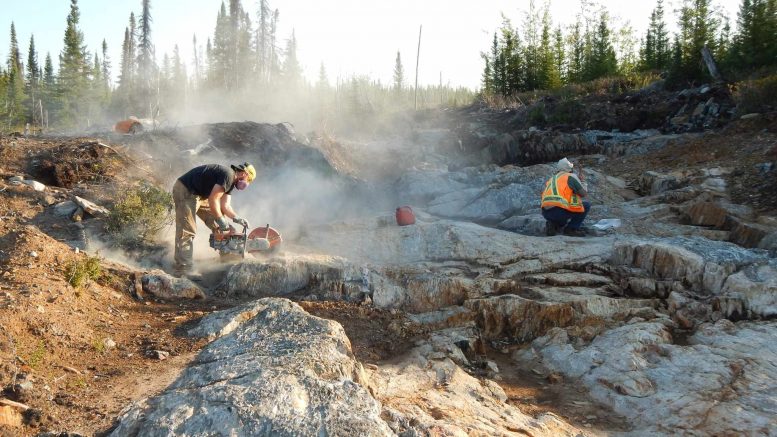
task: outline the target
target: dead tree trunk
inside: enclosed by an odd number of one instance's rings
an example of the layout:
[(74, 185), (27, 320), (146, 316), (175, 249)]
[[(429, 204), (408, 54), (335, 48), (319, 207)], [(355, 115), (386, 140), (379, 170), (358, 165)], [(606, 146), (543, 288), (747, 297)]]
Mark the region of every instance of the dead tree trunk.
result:
[(707, 68), (709, 72), (713, 79), (717, 82), (725, 82), (724, 78), (718, 69), (716, 63), (712, 54), (706, 44), (701, 50), (701, 54)]

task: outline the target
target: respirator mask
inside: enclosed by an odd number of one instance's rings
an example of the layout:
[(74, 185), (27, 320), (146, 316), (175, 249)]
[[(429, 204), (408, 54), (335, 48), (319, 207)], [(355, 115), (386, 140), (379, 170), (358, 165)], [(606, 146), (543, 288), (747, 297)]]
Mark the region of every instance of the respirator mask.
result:
[(240, 180), (236, 181), (235, 186), (236, 189), (240, 190), (244, 190), (249, 186), (249, 182), (245, 181), (247, 180)]

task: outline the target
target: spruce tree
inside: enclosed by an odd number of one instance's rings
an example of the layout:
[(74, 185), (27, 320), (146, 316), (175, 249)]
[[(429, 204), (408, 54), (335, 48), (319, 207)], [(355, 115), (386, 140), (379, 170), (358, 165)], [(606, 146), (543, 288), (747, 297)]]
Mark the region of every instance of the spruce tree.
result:
[(48, 120), (47, 114), (53, 112), (56, 107), (56, 78), (52, 60), (50, 54), (48, 51), (44, 63), (42, 79), (40, 90), (41, 99), (43, 108), (43, 117), (40, 125), (45, 126)]
[(225, 5), (222, 1), (217, 17), (212, 46), (208, 55), (209, 61), (209, 68), (208, 79), (212, 87), (219, 89), (228, 89), (230, 82), (229, 74), (230, 70), (230, 54), (229, 17)]
[(297, 57), (297, 42), (294, 30), (292, 30), (292, 35), (287, 41), (282, 73), (286, 83), (290, 88), (290, 90), (297, 90), (302, 80), (302, 70)]
[(539, 87), (542, 89), (555, 89), (561, 87), (561, 77), (559, 69), (557, 68), (556, 55), (554, 44), (552, 40), (551, 29), (552, 25), (549, 10), (549, 4), (546, 3), (543, 14), (539, 52), (540, 58), (540, 64)]
[(574, 83), (581, 82), (584, 77), (585, 55), (585, 43), (584, 36), (582, 32), (582, 24), (579, 17), (572, 27), (568, 37), (568, 51), (567, 78), (570, 83)]
[(199, 86), (201, 79), (201, 74), (202, 68), (201, 63), (200, 54), (198, 50), (196, 33), (194, 34), (192, 39), (193, 55), (193, 65), (194, 69), (192, 81), (193, 81), (193, 86), (195, 87)]
[(239, 89), (245, 89), (248, 84), (251, 83), (252, 76), (256, 70), (256, 57), (254, 49), (252, 22), (249, 13), (242, 13), (239, 22), (238, 32), (237, 63), (237, 80), (234, 86)]
[(93, 56), (93, 62), (91, 67), (89, 89), (87, 97), (88, 105), (89, 123), (100, 118), (104, 117), (105, 108), (107, 104), (107, 97), (104, 91), (105, 82), (102, 73), (102, 64), (99, 55), (96, 51)]
[(596, 27), (596, 31), (592, 34), (591, 54), (584, 69), (585, 80), (591, 80), (615, 74), (617, 71), (617, 62), (615, 52), (612, 45), (611, 34), (608, 24), (608, 17), (606, 12), (601, 12), (599, 20)]
[(40, 98), (39, 90), (40, 86), (40, 66), (38, 60), (38, 54), (35, 47), (34, 38), (33, 34), (30, 39), (26, 70), (27, 68), (26, 89), (29, 99), (27, 106), (27, 111), (31, 116), (34, 125), (39, 123), (39, 115), (37, 110), (36, 112), (37, 103)]
[(269, 55), (270, 51), (269, 46), (270, 22), (270, 8), (267, 0), (259, 0), (258, 19), (256, 33), (256, 37), (257, 71), (261, 82), (265, 82), (269, 71)]
[(155, 74), (155, 69), (153, 55), (153, 44), (151, 38), (151, 24), (152, 22), (150, 0), (142, 0), (142, 11), (140, 23), (140, 31), (138, 39), (138, 48), (139, 50), (137, 63), (138, 65), (138, 91), (141, 107), (140, 106), (141, 113), (151, 117), (152, 95), (155, 87), (153, 83)]
[(484, 68), (483, 72), (481, 76), (481, 93), (485, 95), (489, 95), (493, 94), (493, 90), (491, 64), (491, 60), (487, 54), (481, 51), (481, 57), (484, 62)]
[(737, 24), (738, 29), (734, 39), (729, 57), (732, 68), (742, 71), (748, 71), (762, 66), (777, 65), (777, 0), (742, 0), (738, 14)]
[(320, 65), (318, 79), (316, 85), (317, 88), (321, 89), (325, 89), (329, 87), (329, 81), (326, 69), (323, 61)]
[(242, 8), (240, 4), (240, 0), (229, 0), (229, 12), (228, 25), (226, 34), (227, 42), (225, 57), (225, 68), (227, 72), (227, 83), (230, 88), (235, 89), (239, 86), (240, 80), (240, 75), (238, 67), (239, 48), (241, 37), (239, 33), (242, 19)]
[(8, 126), (12, 127), (16, 127), (24, 123), (26, 119), (24, 107), (24, 102), (26, 97), (24, 92), (25, 86), (23, 65), (17, 39), (15, 26), (12, 21), (10, 31), (10, 42), (9, 55), (7, 63), (8, 70), (5, 90), (6, 95), (5, 110)]
[(108, 54), (108, 48), (107, 43), (105, 39), (103, 39), (101, 49), (102, 47), (102, 56), (101, 73), (103, 81), (102, 86), (102, 92), (106, 100), (110, 97), (111, 91), (111, 65), (110, 60)]
[(500, 50), (497, 34), (495, 32), (493, 39), (490, 55), (490, 71), (491, 75), (489, 92), (492, 94), (498, 94), (501, 88), (500, 79), (501, 75)]
[(398, 49), (397, 53), (393, 73), (393, 87), (396, 92), (400, 92), (403, 88), (404, 80), (404, 69), (402, 64), (400, 51)]
[(61, 107), (59, 112), (60, 120), (65, 126), (72, 126), (83, 119), (86, 94), (88, 89), (89, 62), (83, 34), (79, 28), (79, 22), (80, 14), (76, 0), (71, 0), (70, 12), (67, 18), (67, 25), (64, 38), (64, 47), (60, 56), (60, 66), (58, 87)]
[(565, 76), (566, 66), (566, 56), (564, 43), (564, 39), (561, 27), (559, 26), (556, 30), (554, 36), (553, 59), (555, 71), (560, 80), (560, 84), (566, 83), (567, 79)]
[(669, 66), (670, 54), (669, 37), (664, 18), (663, 0), (658, 0), (656, 6), (651, 13), (648, 29), (644, 38), (640, 52), (639, 68), (642, 70), (664, 70)]
[(525, 15), (524, 24), (524, 61), (523, 65), (525, 66), (524, 87), (527, 90), (534, 90), (542, 87), (542, 79), (541, 77), (543, 64), (542, 63), (540, 37), (540, 22), (539, 13), (534, 3), (534, 0), (530, 0), (528, 9)]
[(276, 7), (272, 15), (269, 29), (268, 42), (269, 51), (268, 72), (268, 82), (270, 82), (278, 76), (281, 70), (277, 44), (277, 33), (279, 18), (279, 11)]
[(502, 45), (501, 50), (504, 54), (503, 58), (504, 60), (503, 68), (505, 72), (503, 76), (505, 92), (507, 96), (524, 90), (524, 66), (523, 61), (524, 57), (524, 53), (519, 33), (513, 27), (511, 22), (507, 18), (503, 17), (503, 22), (501, 30), (502, 39), (501, 43)]

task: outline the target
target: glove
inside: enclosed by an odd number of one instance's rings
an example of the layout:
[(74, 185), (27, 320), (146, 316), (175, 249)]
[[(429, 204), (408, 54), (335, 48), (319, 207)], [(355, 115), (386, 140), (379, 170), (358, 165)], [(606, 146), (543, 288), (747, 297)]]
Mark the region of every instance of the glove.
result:
[(233, 220), (233, 222), (241, 226), (248, 228), (249, 226), (249, 224), (247, 220), (239, 217), (234, 217)]
[(229, 231), (229, 226), (226, 217), (222, 216), (218, 218), (215, 221), (218, 226), (221, 232), (225, 232)]

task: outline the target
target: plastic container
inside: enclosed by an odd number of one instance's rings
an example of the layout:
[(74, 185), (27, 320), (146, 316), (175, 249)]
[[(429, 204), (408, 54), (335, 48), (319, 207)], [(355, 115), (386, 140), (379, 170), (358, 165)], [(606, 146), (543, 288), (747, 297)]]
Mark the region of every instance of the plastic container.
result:
[(411, 225), (415, 224), (415, 216), (410, 206), (402, 206), (397, 208), (396, 209), (396, 221), (399, 226), (404, 226)]

